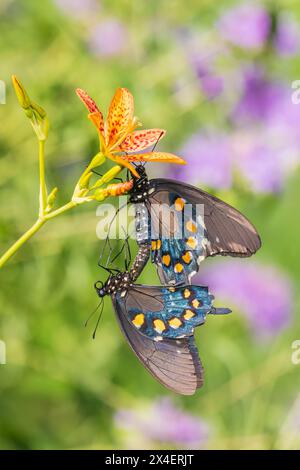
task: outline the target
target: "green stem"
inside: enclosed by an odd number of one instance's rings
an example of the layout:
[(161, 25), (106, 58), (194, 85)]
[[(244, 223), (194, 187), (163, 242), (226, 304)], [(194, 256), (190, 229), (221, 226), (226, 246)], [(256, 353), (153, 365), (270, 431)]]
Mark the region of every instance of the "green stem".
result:
[(32, 227), (23, 234), (4, 254), (0, 259), (0, 270), (4, 265), (33, 235), (37, 233), (40, 228), (49, 220), (71, 209), (77, 205), (75, 202), (71, 201), (58, 209), (37, 220)]
[[(53, 211), (46, 214), (47, 200), (47, 190), (45, 180), (44, 148), (45, 142), (39, 139), (39, 169), (40, 189), (39, 200), (40, 204), (39, 211), (39, 217), (32, 227), (21, 236), (0, 258), (0, 270), (4, 265), (22, 246), (26, 242), (49, 220), (54, 218), (77, 206), (77, 205), (88, 201), (84, 199), (80, 202), (73, 200)], [(91, 168), (101, 165), (105, 159), (104, 155), (97, 154), (88, 166), (81, 177), (81, 178), (89, 172)]]
[(79, 204), (75, 203), (77, 202), (71, 201), (70, 202), (51, 212), (45, 216), (45, 220), (49, 220), (73, 208)]
[(7, 261), (16, 253), (23, 244), (27, 241), (45, 224), (47, 220), (45, 219), (41, 219), (39, 218), (32, 227), (28, 230), (9, 248), (0, 259), (0, 268), (2, 268)]
[(45, 141), (43, 140), (39, 140), (39, 180), (40, 184), (39, 203), (39, 214), (40, 218), (42, 218), (45, 212), (45, 211), (47, 204), (47, 192), (45, 178), (45, 162), (44, 155)]

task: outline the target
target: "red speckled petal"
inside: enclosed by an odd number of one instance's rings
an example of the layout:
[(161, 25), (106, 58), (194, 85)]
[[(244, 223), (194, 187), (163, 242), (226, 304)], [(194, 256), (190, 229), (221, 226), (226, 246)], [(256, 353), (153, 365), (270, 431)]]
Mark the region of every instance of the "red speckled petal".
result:
[(131, 134), (127, 136), (120, 146), (120, 150), (128, 152), (132, 152), (144, 150), (154, 145), (165, 135), (166, 131), (161, 129), (151, 129), (147, 130), (141, 130), (132, 132)]
[(85, 91), (79, 88), (76, 91), (76, 92), (78, 96), (85, 105), (89, 111), (89, 116), (88, 114), (89, 119), (93, 122), (99, 131), (103, 134), (104, 132), (104, 119), (102, 114), (95, 102)]
[(107, 119), (106, 134), (106, 139), (110, 147), (118, 141), (122, 136), (122, 135), (126, 136), (126, 132), (132, 124), (133, 120), (134, 106), (134, 102), (132, 94), (125, 88), (118, 88), (112, 100), (110, 105)]
[(158, 162), (170, 163), (183, 164), (181, 165), (187, 164), (185, 160), (173, 154), (165, 152), (150, 152), (148, 153), (143, 154), (127, 155), (122, 155), (122, 159), (126, 160), (128, 162), (143, 162), (141, 161), (149, 162), (147, 161)]

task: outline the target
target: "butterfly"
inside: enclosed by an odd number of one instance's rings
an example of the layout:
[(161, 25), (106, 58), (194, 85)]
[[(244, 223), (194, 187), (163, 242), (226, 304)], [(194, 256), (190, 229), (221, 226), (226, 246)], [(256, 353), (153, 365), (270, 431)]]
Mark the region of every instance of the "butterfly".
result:
[(162, 284), (168, 285), (190, 284), (192, 276), (198, 272), (201, 261), (210, 256), (222, 255), (227, 256), (248, 257), (254, 254), (261, 246), (261, 240), (254, 226), (241, 212), (214, 196), (198, 188), (181, 182), (165, 179), (156, 179), (148, 180), (144, 165), (136, 166), (140, 178), (134, 177), (132, 187), (129, 192), (129, 201), (135, 204), (136, 232), (136, 238), (140, 248), (145, 252), (147, 246), (149, 256), (157, 266), (158, 275)]
[(110, 295), (119, 325), (126, 339), (133, 351), (144, 366), (162, 385), (175, 392), (185, 395), (195, 394), (196, 389), (203, 385), (203, 368), (198, 353), (194, 338), (194, 328), (204, 324), (207, 314), (226, 314), (232, 312), (227, 308), (214, 308), (213, 303), (213, 297), (206, 286), (186, 285), (175, 287), (138, 285), (135, 281), (144, 267), (144, 262), (143, 258), (136, 257), (130, 268), (125, 262), (125, 271), (110, 268), (108, 263), (102, 267), (110, 273), (105, 283), (98, 281), (95, 286), (98, 295), (101, 299), (103, 312), (103, 298)]

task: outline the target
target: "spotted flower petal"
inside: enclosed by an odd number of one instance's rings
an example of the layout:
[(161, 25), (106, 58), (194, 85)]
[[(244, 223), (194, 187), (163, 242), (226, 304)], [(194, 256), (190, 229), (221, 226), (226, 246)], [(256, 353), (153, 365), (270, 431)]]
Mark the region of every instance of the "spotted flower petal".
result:
[(118, 88), (111, 102), (106, 123), (105, 130), (106, 142), (108, 145), (110, 147), (117, 143), (124, 135), (124, 139), (127, 133), (130, 129), (133, 124), (134, 101), (131, 93), (125, 88)]
[(143, 130), (135, 131), (128, 135), (119, 147), (123, 151), (129, 152), (140, 151), (144, 150), (155, 144), (162, 138), (163, 138), (167, 131), (160, 129), (150, 129), (148, 130)]
[(79, 88), (76, 91), (76, 92), (78, 96), (85, 105), (87, 108), (90, 114), (88, 116), (90, 120), (94, 123), (97, 128), (101, 133), (102, 134), (104, 134), (104, 120), (103, 115), (96, 104), (94, 100), (83, 90)]
[(158, 162), (172, 163), (181, 164), (183, 165), (187, 163), (186, 162), (185, 160), (173, 154), (165, 152), (149, 152), (149, 153), (121, 156), (122, 160), (124, 160), (128, 162), (151, 162), (149, 161)]
[(99, 112), (101, 112), (100, 111), (94, 100), (82, 89), (78, 88), (77, 87), (76, 92), (78, 96), (85, 105), (89, 111), (90, 113)]
[(101, 113), (97, 112), (93, 113), (91, 113), (87, 116), (96, 127), (103, 137), (104, 133), (104, 123), (103, 118)]

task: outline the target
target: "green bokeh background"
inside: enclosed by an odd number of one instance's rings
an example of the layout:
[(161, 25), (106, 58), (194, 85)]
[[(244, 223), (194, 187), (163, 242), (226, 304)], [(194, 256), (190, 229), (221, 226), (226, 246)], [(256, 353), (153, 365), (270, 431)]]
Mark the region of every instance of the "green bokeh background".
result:
[[(263, 248), (257, 255), (258, 260), (277, 266), (291, 276), (294, 284), (294, 321), (292, 326), (270, 342), (258, 344), (253, 338), (243, 317), (239, 313), (210, 322), (196, 334), (200, 354), (206, 369), (206, 384), (194, 397), (178, 397), (162, 388), (141, 366), (125, 343), (116, 323), (109, 300), (96, 339), (92, 340), (92, 327), (84, 328), (84, 322), (97, 303), (93, 285), (100, 275), (97, 263), (100, 247), (95, 231), (97, 222), (95, 203), (83, 206), (49, 223), (0, 271), (0, 337), (7, 345), (7, 365), (0, 365), (0, 449), (79, 449), (84, 448), (113, 449), (144, 446), (142, 438), (134, 437), (132, 441), (115, 426), (113, 416), (119, 408), (147, 407), (158, 397), (171, 396), (175, 404), (207, 422), (212, 431), (206, 448), (299, 448), (300, 438), (281, 433), (287, 414), (299, 391), (300, 383), (300, 366), (291, 364), (292, 342), (300, 338), (299, 309), (300, 254), (299, 221), (300, 175), (295, 173), (280, 196), (251, 196), (247, 193), (223, 195), (243, 209), (259, 229), (263, 240)], [(115, 16), (125, 23), (130, 33), (130, 53), (120, 57), (100, 60), (89, 52), (84, 41), (90, 25), (67, 17), (49, 0), (43, 2), (2, 0), (0, 5), (1, 61), (1, 78), (7, 85), (6, 105), (0, 105), (0, 247), (2, 252), (35, 220), (38, 208), (37, 147), (32, 131), (13, 94), (10, 77), (13, 72), (22, 80), (33, 98), (47, 110), (51, 123), (51, 130), (47, 146), (47, 179), (50, 186), (59, 186), (59, 203), (68, 201), (76, 180), (90, 158), (97, 150), (97, 136), (73, 90), (78, 86), (88, 90), (105, 111), (117, 86), (129, 87), (135, 98), (136, 112), (145, 127), (162, 127), (169, 131), (160, 149), (177, 152), (183, 142), (203, 125), (221, 126), (217, 101), (195, 100), (194, 105), (182, 108), (174, 98), (173, 84), (181, 77), (189, 77), (188, 65), (183, 52), (176, 44), (172, 30), (183, 25), (197, 28), (213, 26), (217, 15), (232, 3), (202, 0), (140, 2), (121, 0), (103, 1), (98, 19)], [(300, 77), (300, 61), (298, 56), (289, 62), (274, 64), (274, 71), (290, 82)], [(151, 265), (145, 271), (139, 281), (149, 284), (158, 282)], [(300, 8), (297, 2), (281, 3), (300, 19)], [(153, 165), (152, 174), (158, 174), (163, 170)]]

